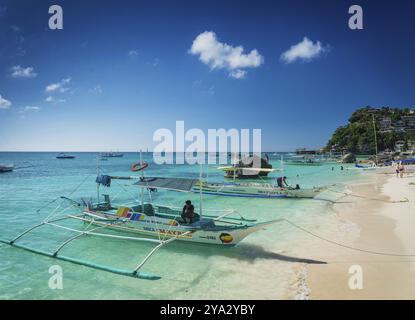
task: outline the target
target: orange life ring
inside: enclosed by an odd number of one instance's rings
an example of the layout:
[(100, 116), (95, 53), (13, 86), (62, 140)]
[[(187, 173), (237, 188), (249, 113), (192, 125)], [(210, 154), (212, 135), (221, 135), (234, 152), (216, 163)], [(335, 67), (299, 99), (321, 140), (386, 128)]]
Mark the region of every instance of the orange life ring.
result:
[(135, 172), (139, 172), (139, 171), (143, 170), (148, 167), (148, 163), (146, 162), (140, 162), (132, 164), (131, 169), (131, 171)]

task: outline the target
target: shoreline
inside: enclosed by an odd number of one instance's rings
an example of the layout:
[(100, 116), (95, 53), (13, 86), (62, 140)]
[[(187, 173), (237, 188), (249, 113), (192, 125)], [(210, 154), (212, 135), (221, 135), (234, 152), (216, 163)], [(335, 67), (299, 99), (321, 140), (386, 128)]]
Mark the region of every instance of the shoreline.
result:
[[(374, 252), (371, 253), (339, 247), (329, 244), (322, 245), (319, 255), (324, 255), (325, 265), (307, 265), (306, 278), (305, 282), (309, 292), (308, 298), (313, 299), (415, 299), (415, 256), (409, 257), (403, 255), (415, 254), (415, 234), (412, 229), (415, 224), (415, 206), (412, 195), (415, 190), (409, 183), (415, 181), (414, 176), (399, 179), (394, 175), (389, 176), (372, 174), (370, 177), (372, 182), (361, 184), (353, 184), (348, 186), (353, 194), (359, 197), (349, 195), (342, 198), (340, 202), (333, 205), (333, 209), (338, 218), (340, 223), (352, 223), (359, 228), (359, 235), (350, 238), (351, 247)], [(354, 281), (361, 272), (361, 287)], [(408, 198), (409, 202), (393, 202), (402, 200)]]

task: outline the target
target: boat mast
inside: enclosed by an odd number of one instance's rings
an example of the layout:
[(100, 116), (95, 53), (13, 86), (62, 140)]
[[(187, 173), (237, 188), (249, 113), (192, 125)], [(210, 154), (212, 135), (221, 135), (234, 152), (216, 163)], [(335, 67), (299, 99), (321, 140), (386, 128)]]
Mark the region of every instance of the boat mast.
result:
[[(144, 190), (143, 188), (139, 188), (141, 189), (141, 207), (143, 214), (144, 212)], [(142, 167), (143, 163), (142, 154), (142, 149), (140, 149), (140, 164)], [(144, 170), (141, 170), (141, 178), (144, 179)]]
[(199, 211), (200, 219), (202, 216), (202, 163), (200, 164), (199, 181)]
[(374, 132), (375, 146), (375, 152), (376, 152), (375, 156), (376, 162), (376, 166), (378, 163), (378, 155), (377, 138), (376, 130), (375, 119), (373, 112), (372, 115), (372, 119)]
[[(99, 203), (100, 197), (100, 183), (97, 183), (97, 204)], [(99, 161), (99, 157), (97, 154), (97, 177), (99, 177), (100, 173)]]
[(236, 153), (234, 153), (234, 167), (233, 176), (233, 180), (235, 183), (236, 175), (236, 169), (235, 171), (236, 167), (237, 159)]

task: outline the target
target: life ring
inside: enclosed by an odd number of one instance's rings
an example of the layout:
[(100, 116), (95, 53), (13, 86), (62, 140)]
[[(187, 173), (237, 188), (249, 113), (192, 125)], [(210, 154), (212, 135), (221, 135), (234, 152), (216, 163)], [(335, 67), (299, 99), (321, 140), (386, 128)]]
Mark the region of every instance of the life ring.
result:
[(131, 171), (135, 172), (139, 172), (139, 171), (143, 170), (148, 167), (148, 163), (146, 162), (140, 162), (132, 164), (131, 169)]

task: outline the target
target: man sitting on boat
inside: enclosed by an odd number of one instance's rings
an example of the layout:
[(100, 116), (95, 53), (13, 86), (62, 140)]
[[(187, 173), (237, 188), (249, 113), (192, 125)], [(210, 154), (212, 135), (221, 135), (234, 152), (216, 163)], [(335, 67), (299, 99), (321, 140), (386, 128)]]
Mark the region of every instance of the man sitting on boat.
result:
[(189, 199), (184, 203), (186, 203), (183, 208), (181, 216), (185, 223), (189, 223), (192, 224), (193, 222), (193, 218), (195, 217), (194, 208), (194, 207)]
[(278, 177), (277, 179), (277, 183), (278, 187), (282, 188), (286, 188), (289, 187), (289, 186), (286, 181), (287, 177), (285, 176), (283, 177)]

